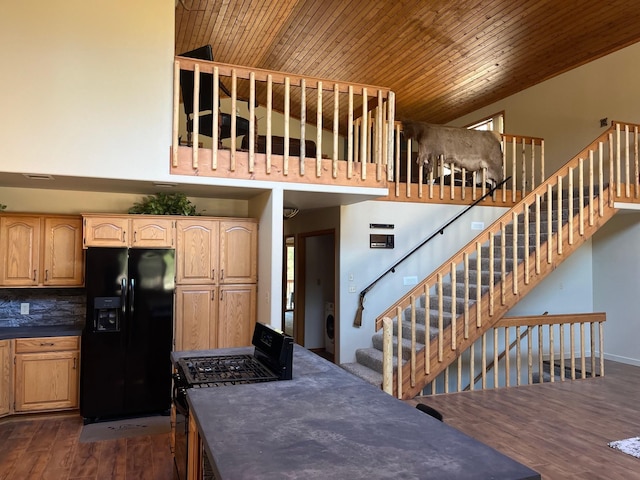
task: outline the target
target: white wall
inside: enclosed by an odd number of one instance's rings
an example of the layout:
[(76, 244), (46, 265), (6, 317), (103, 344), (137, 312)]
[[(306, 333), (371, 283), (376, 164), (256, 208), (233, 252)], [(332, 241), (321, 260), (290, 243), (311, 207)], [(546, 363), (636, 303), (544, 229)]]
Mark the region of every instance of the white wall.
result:
[(0, 159), (0, 171), (40, 173), (111, 178), (134, 178), (144, 180), (169, 180), (169, 149), (171, 142), (172, 74), (175, 0), (68, 0), (60, 3), (43, 0), (3, 2), (0, 18), (0, 56), (4, 64), (0, 78), (0, 144), (4, 145)]
[[(483, 222), (487, 226), (505, 212), (506, 208), (488, 207), (475, 207), (448, 228), (443, 235), (439, 235), (372, 288), (365, 298), (362, 326), (357, 328), (353, 324), (358, 305), (359, 293), (423, 240), (435, 232), (466, 207), (450, 205), (434, 205), (376, 201), (341, 207), (340, 233), (339, 300), (337, 320), (340, 324), (339, 345), (341, 363), (355, 362), (355, 349), (371, 347), (371, 338), (375, 331), (375, 318), (390, 306), (390, 302), (398, 299), (415, 285), (404, 285), (404, 277), (416, 276), (419, 282), (477, 235), (479, 231), (471, 229), (471, 222)], [(369, 237), (370, 233), (386, 233), (395, 235), (395, 249), (369, 249)], [(370, 223), (394, 224), (394, 230), (370, 229)], [(350, 292), (349, 287), (354, 287), (356, 292)]]
[(637, 249), (640, 244), (640, 213), (619, 213), (597, 232), (593, 239), (594, 311), (606, 311), (607, 317), (604, 337), (606, 358), (640, 366), (640, 345), (637, 340), (638, 336), (638, 321), (640, 317), (640, 309), (636, 300), (640, 299), (640, 256)]

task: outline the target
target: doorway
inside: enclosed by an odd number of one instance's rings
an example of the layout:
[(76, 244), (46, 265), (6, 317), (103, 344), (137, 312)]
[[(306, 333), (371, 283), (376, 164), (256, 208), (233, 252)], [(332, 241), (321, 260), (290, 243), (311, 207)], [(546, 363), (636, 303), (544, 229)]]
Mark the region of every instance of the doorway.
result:
[(298, 246), (293, 258), (297, 261), (297, 268), (294, 268), (294, 337), (299, 344), (331, 361), (335, 361), (337, 357), (338, 322), (336, 318), (336, 260), (335, 229), (322, 231), (305, 233), (298, 236)]
[(294, 332), (294, 318), (295, 312), (294, 308), (295, 304), (294, 298), (295, 290), (295, 236), (290, 235), (285, 237), (284, 245), (283, 264), (283, 286), (282, 290), (283, 294), (282, 308), (283, 314), (281, 330), (286, 334), (295, 337)]

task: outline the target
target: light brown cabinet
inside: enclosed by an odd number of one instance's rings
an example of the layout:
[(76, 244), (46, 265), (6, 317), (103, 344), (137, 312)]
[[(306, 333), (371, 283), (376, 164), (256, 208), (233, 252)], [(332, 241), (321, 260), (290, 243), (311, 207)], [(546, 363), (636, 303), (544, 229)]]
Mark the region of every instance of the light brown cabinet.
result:
[(79, 337), (75, 336), (67, 337), (51, 337), (20, 339), (15, 340), (15, 369), (14, 408), (15, 412), (27, 412), (49, 410), (74, 409), (78, 407), (79, 365)]
[(1, 247), (0, 260), (1, 269), (0, 276), (0, 286), (79, 286), (83, 285), (84, 265), (82, 246), (82, 222), (80, 217), (24, 215), (3, 215), (0, 219), (0, 243)]
[(83, 215), (84, 229), (83, 247), (118, 247), (175, 248), (175, 219), (164, 216), (142, 215)]
[(11, 399), (12, 362), (11, 347), (11, 340), (1, 340), (0, 343), (0, 417), (10, 413)]
[(258, 223), (251, 219), (201, 219), (181, 219), (177, 220), (175, 346), (175, 350), (191, 350), (247, 346), (251, 345), (251, 339), (256, 318), (257, 280), (257, 245)]
[(176, 319), (175, 350), (196, 350), (216, 348), (242, 347), (251, 345), (256, 316), (256, 284), (243, 284), (241, 285), (185, 285), (176, 287)]

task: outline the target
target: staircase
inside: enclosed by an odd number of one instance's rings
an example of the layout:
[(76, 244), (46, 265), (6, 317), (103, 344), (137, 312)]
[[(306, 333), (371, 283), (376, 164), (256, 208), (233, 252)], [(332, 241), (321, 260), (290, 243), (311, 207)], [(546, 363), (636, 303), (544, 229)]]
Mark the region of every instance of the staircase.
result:
[[(356, 351), (356, 363), (341, 365), (347, 370), (378, 386), (383, 384), (383, 359), (386, 353), (393, 364), (393, 394), (402, 399), (413, 398), (454, 360), (500, 320), (512, 307), (585, 242), (616, 213), (613, 200), (638, 202), (638, 165), (634, 175), (629, 173), (629, 125), (615, 123), (584, 150), (551, 176), (451, 258), (377, 318), (371, 347)], [(382, 325), (385, 318), (391, 321), (393, 330), (392, 347), (393, 352), (384, 352)], [(635, 143), (638, 137), (638, 126), (633, 125)], [(402, 360), (398, 363), (398, 343)]]

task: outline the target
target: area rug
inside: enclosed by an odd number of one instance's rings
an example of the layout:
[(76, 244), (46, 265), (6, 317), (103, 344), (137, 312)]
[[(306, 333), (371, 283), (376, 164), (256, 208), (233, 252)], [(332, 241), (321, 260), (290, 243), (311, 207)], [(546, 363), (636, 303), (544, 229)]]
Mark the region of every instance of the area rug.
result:
[(621, 451), (624, 453), (631, 455), (637, 458), (640, 458), (640, 437), (635, 437), (626, 439), (622, 440), (609, 442), (608, 446)]
[(133, 418), (122, 420), (94, 423), (83, 426), (79, 439), (80, 443), (86, 443), (139, 436), (162, 434), (170, 433), (170, 416), (151, 416), (149, 417)]

